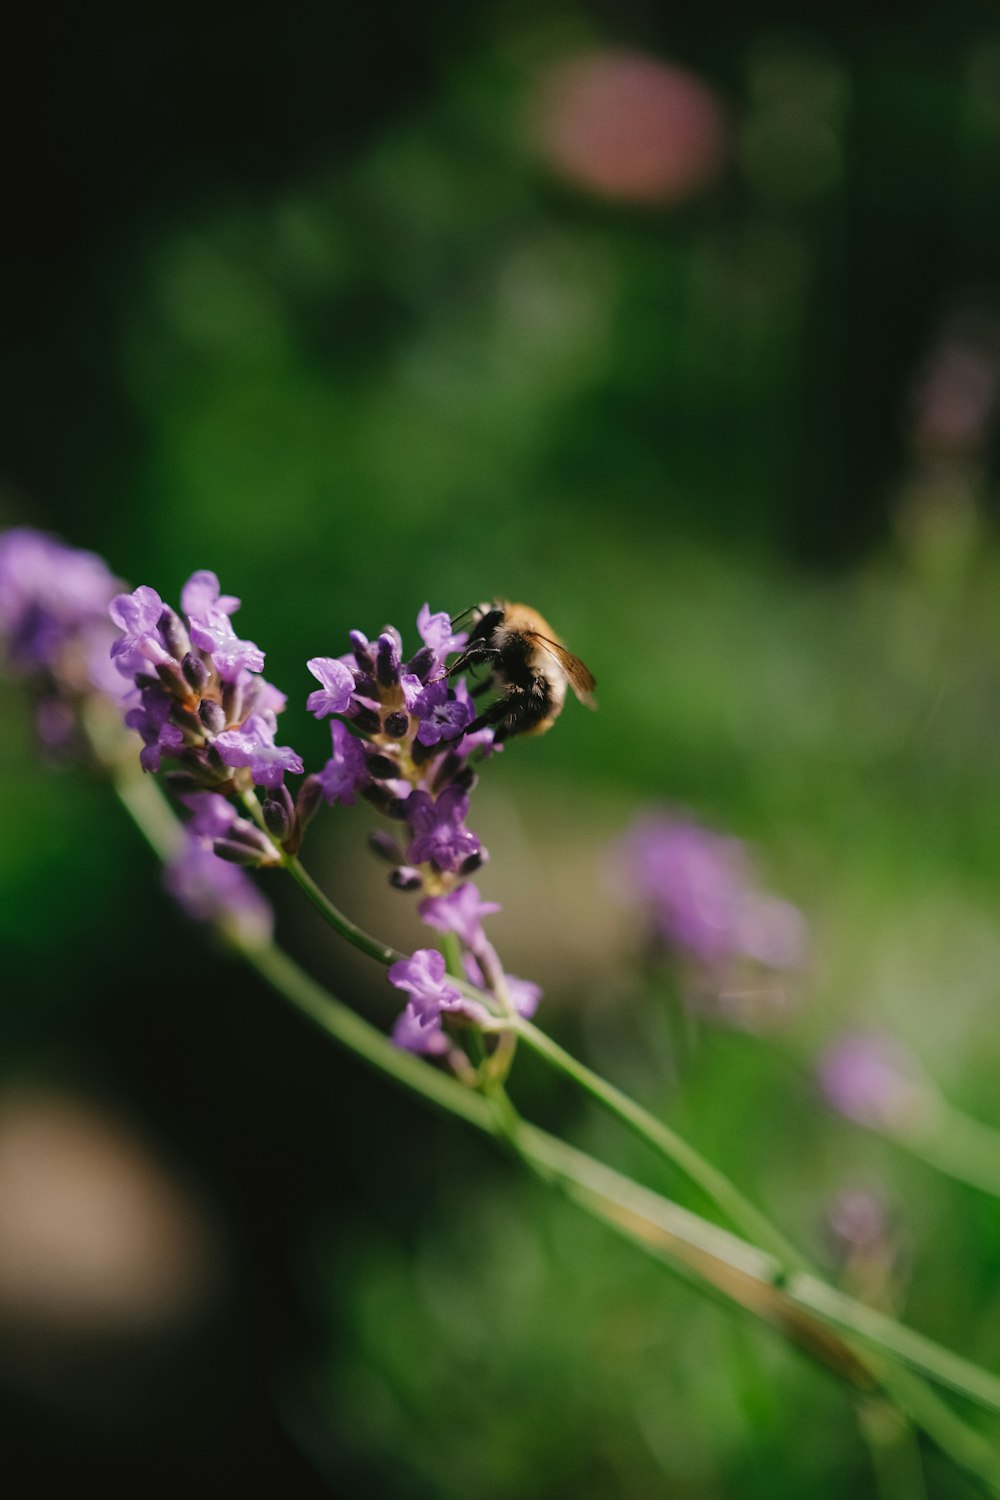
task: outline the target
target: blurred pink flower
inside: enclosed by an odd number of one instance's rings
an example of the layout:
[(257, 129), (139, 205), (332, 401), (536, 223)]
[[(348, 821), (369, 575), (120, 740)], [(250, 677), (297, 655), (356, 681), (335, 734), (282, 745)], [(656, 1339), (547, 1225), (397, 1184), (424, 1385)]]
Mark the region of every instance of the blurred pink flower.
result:
[(721, 105), (712, 91), (693, 74), (639, 52), (605, 49), (563, 59), (549, 67), (539, 85), (533, 121), (537, 147), (551, 169), (580, 186), (604, 197), (635, 203), (666, 204), (682, 201), (712, 181), (722, 168), (725, 151), (725, 131)]

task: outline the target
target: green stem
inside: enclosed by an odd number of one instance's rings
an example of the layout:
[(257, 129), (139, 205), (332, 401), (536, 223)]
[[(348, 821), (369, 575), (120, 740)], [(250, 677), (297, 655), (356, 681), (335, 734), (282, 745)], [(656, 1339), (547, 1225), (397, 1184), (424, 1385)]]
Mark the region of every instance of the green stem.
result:
[(914, 1154), (943, 1173), (991, 1195), (1000, 1196), (1000, 1132), (943, 1103), (931, 1134), (918, 1136), (896, 1135), (892, 1137)]
[(313, 905), (336, 931), (350, 943), (368, 956), (387, 966), (404, 959), (407, 955), (375, 939), (354, 923), (336, 908), (305, 869), (297, 857), (285, 855), (283, 859), (283, 865)]
[(704, 1158), (690, 1144), (616, 1087), (592, 1071), (529, 1021), (519, 1018), (512, 1024), (516, 1033), (526, 1044), (574, 1082), (699, 1187), (739, 1230), (776, 1256), (783, 1271), (805, 1268), (804, 1258), (723, 1173)]
[[(955, 1460), (1000, 1496), (1000, 1458), (991, 1443), (969, 1427), (913, 1371), (920, 1371), (992, 1411), (1000, 1412), (1000, 1379), (804, 1273), (785, 1275), (789, 1261), (783, 1245), (769, 1254), (637, 1184), (562, 1141), (520, 1120), (512, 1109), (505, 1120), (492, 1102), (403, 1050), (328, 993), (276, 947), (240, 948), (241, 955), (267, 982), (335, 1040), (392, 1081), (487, 1134), (512, 1144), (523, 1161), (547, 1182), (556, 1182), (573, 1200), (700, 1288), (775, 1324), (788, 1337), (837, 1368), (842, 1377), (867, 1386), (880, 1385)], [(155, 851), (168, 854), (176, 847), (177, 825), (154, 781), (121, 772), (114, 781), (118, 795)], [(903, 1364), (888, 1371), (860, 1362), (842, 1333)], [(521, 1021), (518, 1033), (543, 1036)], [(589, 1075), (601, 1088), (597, 1098), (614, 1089)]]

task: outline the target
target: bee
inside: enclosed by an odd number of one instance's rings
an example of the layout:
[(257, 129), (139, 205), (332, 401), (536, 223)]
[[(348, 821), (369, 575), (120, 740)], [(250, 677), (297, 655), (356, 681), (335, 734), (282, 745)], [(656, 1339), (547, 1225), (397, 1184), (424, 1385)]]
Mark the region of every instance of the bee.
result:
[(479, 613), (462, 654), (449, 670), (449, 675), (482, 663), (490, 666), (491, 677), (471, 690), (474, 697), (492, 684), (502, 690), (502, 695), (471, 723), (466, 733), (492, 726), (496, 743), (518, 734), (540, 734), (549, 731), (562, 709), (569, 685), (581, 703), (590, 708), (597, 708), (593, 695), (596, 680), (582, 661), (567, 650), (543, 616), (525, 604), (494, 601), (474, 607)]

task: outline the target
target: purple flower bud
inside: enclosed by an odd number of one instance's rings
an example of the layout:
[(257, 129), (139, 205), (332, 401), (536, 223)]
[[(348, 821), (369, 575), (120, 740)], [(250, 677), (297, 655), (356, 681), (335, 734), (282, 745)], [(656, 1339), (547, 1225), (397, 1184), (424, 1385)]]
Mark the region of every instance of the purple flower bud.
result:
[(178, 663), (182, 663), (191, 654), (191, 643), (187, 632), (181, 620), (169, 606), (164, 606), (158, 622), (159, 633), (169, 653)]
[(387, 629), (378, 639), (376, 661), (376, 676), (379, 684), (386, 689), (397, 686), (399, 682), (401, 663), (401, 649), (398, 634)]
[(406, 735), (409, 727), (409, 717), (405, 712), (395, 711), (386, 715), (384, 721), (384, 730), (386, 734), (394, 738), (401, 739)]
[(423, 886), (423, 878), (420, 871), (405, 865), (400, 865), (389, 874), (389, 882), (395, 889), (405, 892), (416, 890)]
[(305, 780), (300, 788), (296, 801), (296, 817), (301, 829), (305, 829), (315, 816), (324, 798), (322, 781), (318, 775), (310, 775)]
[[(262, 808), (262, 813), (267, 829), (279, 843), (283, 843), (288, 837), (292, 829), (294, 812), (283, 802), (271, 797), (263, 799)], [(280, 790), (285, 790), (283, 786)]]
[(349, 637), (354, 657), (359, 667), (368, 673), (373, 675), (375, 668), (375, 657), (368, 640), (360, 631), (350, 630)]
[(369, 847), (376, 856), (392, 865), (397, 866), (401, 864), (403, 859), (403, 854), (395, 840), (386, 832), (382, 830), (376, 830), (368, 834)]
[(182, 673), (186, 681), (195, 693), (200, 695), (208, 679), (209, 673), (201, 661), (189, 652), (183, 659), (181, 663)]
[(225, 730), (227, 720), (221, 705), (214, 701), (207, 699), (202, 699), (198, 708), (198, 717), (201, 723), (210, 734), (217, 735)]
[(369, 775), (377, 780), (390, 780), (399, 778), (400, 770), (398, 762), (389, 756), (376, 752), (368, 754), (366, 758), (366, 768)]
[(212, 849), (216, 857), (241, 867), (258, 868), (265, 859), (260, 850), (242, 842), (223, 838), (213, 841)]

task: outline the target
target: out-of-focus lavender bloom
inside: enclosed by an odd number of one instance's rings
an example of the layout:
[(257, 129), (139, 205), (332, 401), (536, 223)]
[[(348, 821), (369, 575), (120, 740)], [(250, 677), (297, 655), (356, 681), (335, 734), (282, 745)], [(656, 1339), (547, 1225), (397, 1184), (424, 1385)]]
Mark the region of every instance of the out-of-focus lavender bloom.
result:
[(665, 813), (642, 818), (624, 839), (622, 848), (625, 885), (649, 910), (660, 938), (673, 950), (700, 965), (717, 966), (746, 958), (773, 968), (791, 967), (803, 961), (805, 946), (805, 922), (794, 906), (756, 890), (745, 848), (740, 841), (710, 832), (692, 821)]
[(417, 790), (410, 793), (405, 805), (406, 817), (412, 836), (407, 852), (407, 860), (414, 865), (429, 863), (443, 871), (454, 873), (470, 869), (470, 863), (479, 859), (482, 851), (480, 841), (463, 823), (468, 811), (468, 796), (459, 788), (451, 785), (434, 800), (426, 791)]
[(164, 871), (164, 887), (193, 920), (213, 923), (242, 947), (255, 947), (269, 943), (273, 929), (273, 915), (269, 904), (244, 870), (213, 853), (213, 841), (232, 829), (236, 814), (223, 797), (208, 795), (190, 799), (200, 805), (186, 832), (182, 849), (167, 864)]
[(277, 726), (274, 713), (266, 712), (250, 715), (239, 729), (226, 730), (216, 736), (215, 747), (224, 764), (234, 768), (248, 767), (256, 785), (273, 788), (282, 784), (285, 773), (301, 774), (304, 768), (302, 758), (292, 748), (276, 746), (274, 742)]
[(471, 949), (476, 950), (486, 941), (481, 918), (500, 912), (501, 908), (498, 903), (482, 900), (475, 884), (467, 881), (445, 895), (425, 898), (419, 905), (419, 915), (427, 925), (442, 933), (454, 933)]
[(826, 1222), (831, 1238), (845, 1256), (869, 1255), (884, 1245), (890, 1233), (890, 1219), (884, 1195), (870, 1189), (857, 1186), (844, 1189), (833, 1198), (827, 1207)]
[(468, 1019), (481, 1022), (487, 1019), (486, 1009), (463, 997), (462, 993), (447, 977), (444, 956), (436, 949), (417, 949), (410, 958), (397, 962), (388, 969), (388, 980), (397, 988), (409, 994), (410, 998), (408, 1003), (424, 1027), (438, 1020), (442, 1012), (464, 1015)]
[(825, 1051), (819, 1062), (819, 1080), (826, 1099), (839, 1112), (874, 1130), (904, 1135), (921, 1126), (934, 1106), (936, 1098), (932, 1085), (922, 1077), (914, 1061), (892, 1037), (876, 1032), (856, 1032), (844, 1036)]
[(392, 1042), (399, 1048), (426, 1056), (443, 1056), (451, 1050), (451, 1045), (440, 1023), (440, 1018), (429, 1024), (425, 1024), (415, 1006), (408, 1003), (395, 1022), (391, 1035)]
[(125, 684), (110, 664), (109, 651), (115, 633), (107, 614), (109, 602), (121, 586), (98, 556), (71, 548), (52, 537), (28, 528), (14, 528), (0, 535), (0, 647), (9, 669), (32, 679), (39, 691), (35, 718), (41, 740), (48, 749), (63, 753), (75, 748), (79, 735), (79, 715), (84, 702), (118, 701), (125, 695)]
[[(509, 973), (503, 973), (503, 988), (507, 1002), (517, 1014), (527, 1019), (533, 1016), (542, 997), (543, 992), (540, 986), (533, 982)], [(473, 953), (466, 953), (463, 957), (463, 964), (469, 982), (480, 988), (489, 988), (495, 991), (498, 987), (495, 981), (491, 984), (484, 973), (483, 965)]]
[(91, 553), (71, 548), (49, 536), (29, 528), (13, 528), (0, 535), (0, 635), (12, 665), (23, 671), (62, 672), (64, 653), (99, 622), (104, 623), (109, 602), (120, 587), (101, 558)]

